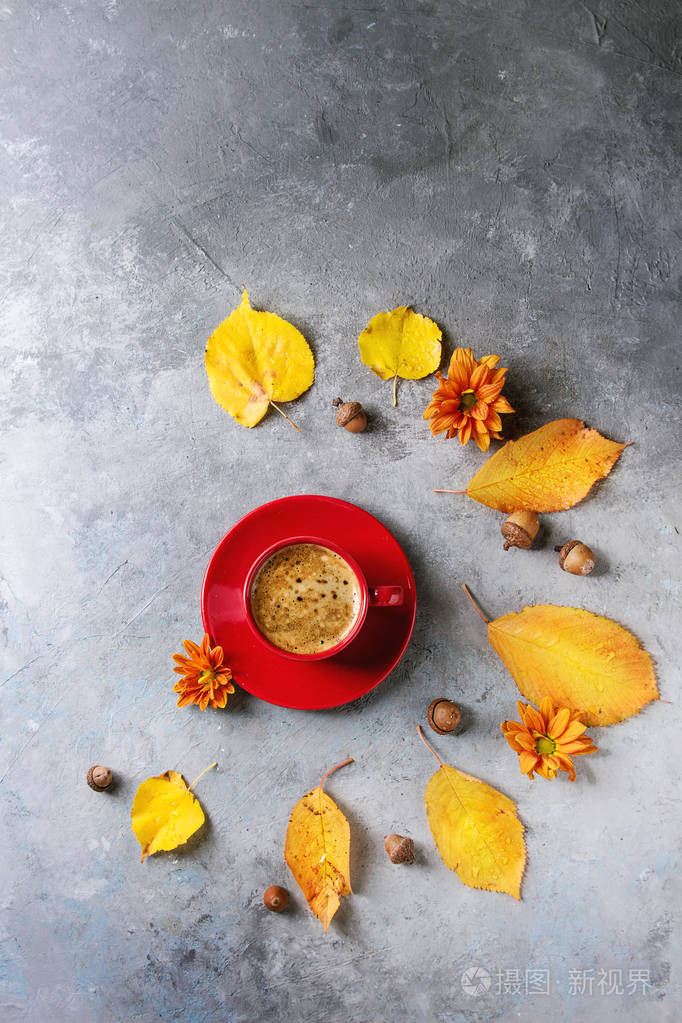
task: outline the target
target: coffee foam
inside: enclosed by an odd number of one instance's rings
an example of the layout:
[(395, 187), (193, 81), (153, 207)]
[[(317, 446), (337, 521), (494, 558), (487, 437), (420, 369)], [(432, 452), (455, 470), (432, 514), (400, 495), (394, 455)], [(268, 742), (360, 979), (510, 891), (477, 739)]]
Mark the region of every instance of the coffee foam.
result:
[(257, 627), (270, 642), (281, 649), (298, 654), (316, 653), (336, 646), (353, 628), (361, 609), (361, 592), (357, 577), (347, 562), (332, 550), (317, 544), (294, 544), (279, 550), (261, 567), (253, 583), (250, 596), (251, 610)]

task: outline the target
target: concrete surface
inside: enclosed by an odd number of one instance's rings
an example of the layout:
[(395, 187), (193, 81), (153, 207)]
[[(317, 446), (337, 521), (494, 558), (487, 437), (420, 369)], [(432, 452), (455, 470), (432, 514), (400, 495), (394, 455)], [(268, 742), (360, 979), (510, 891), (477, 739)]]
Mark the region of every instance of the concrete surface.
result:
[[(675, 218), (679, 202), (673, 128), (681, 72), (673, 3), (666, 0), (383, 2), (369, 4), (127, 0), (9, 0), (0, 8), (2, 237), (2, 500), (0, 529), (3, 659), (0, 789), (3, 809), (2, 1023), (196, 1023), (553, 1020), (642, 1022), (680, 1019), (679, 904), (679, 456)], [(228, 526), (261, 502), (302, 491), (347, 497), (381, 518), (402, 542), (414, 566), (420, 601), (416, 631), (404, 662), (376, 692), (352, 706), (325, 713), (288, 712), (239, 694), (225, 713), (175, 709), (170, 657), (185, 636), (200, 637), (199, 589), (209, 554)], [(510, 438), (559, 416), (576, 415), (614, 439), (634, 441), (611, 476), (575, 509), (546, 518), (538, 550), (502, 552), (498, 515), (463, 498), (434, 495), (433, 486), (464, 486), (483, 460), (477, 449), (431, 437), (421, 418), (433, 380), (400, 384), (398, 409), (390, 408), (390, 389), (361, 364), (355, 339), (372, 314), (408, 302), (444, 326), (447, 356), (457, 343), (500, 353), (509, 371)], [(577, 782), (527, 782), (498, 728), (515, 710), (516, 691), (459, 588), (466, 580), (491, 616), (543, 601), (574, 604), (615, 617), (636, 633), (655, 658), (663, 699), (632, 720), (594, 734), (601, 751), (579, 763)], [(428, 832), (422, 794), (435, 765), (414, 732), (431, 699), (446, 692), (463, 704), (467, 731), (435, 743), (445, 759), (497, 786), (515, 800), (527, 828), (528, 860), (522, 900), (467, 889), (441, 863)], [(317, 383), (290, 411), (302, 433), (273, 413), (251, 432), (241, 428), (212, 401), (202, 365), (205, 340), (245, 287), (255, 305), (287, 316), (306, 334), (317, 356)], [(353, 888), (325, 937), (291, 880), (281, 854), (289, 810), (327, 767), (348, 755), (356, 759), (328, 787), (351, 821)], [(199, 786), (209, 823), (188, 848), (141, 863), (128, 814), (139, 781), (172, 766), (190, 779), (215, 758), (220, 764)], [(551, 546), (575, 535), (595, 547), (600, 568), (586, 581), (558, 572)], [(361, 438), (336, 432), (330, 402), (337, 394), (364, 402), (373, 425)], [(414, 836), (419, 861), (408, 869), (389, 864), (381, 840), (392, 829)], [(114, 794), (94, 795), (84, 783), (93, 762), (110, 763), (120, 780)], [(275, 881), (293, 889), (292, 911), (277, 917), (261, 908), (262, 891)], [(488, 992), (467, 994), (460, 980), (470, 966), (490, 972)]]

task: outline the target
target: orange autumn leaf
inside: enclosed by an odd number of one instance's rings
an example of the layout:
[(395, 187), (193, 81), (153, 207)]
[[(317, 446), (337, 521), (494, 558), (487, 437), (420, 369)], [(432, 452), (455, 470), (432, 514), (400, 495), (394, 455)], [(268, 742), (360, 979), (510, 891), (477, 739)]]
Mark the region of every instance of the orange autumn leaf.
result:
[(520, 901), (520, 887), (526, 860), (523, 823), (518, 818), (514, 802), (484, 782), (443, 763), (424, 738), (421, 728), (417, 726), (421, 739), (439, 761), (440, 766), (429, 782), (425, 795), (426, 810), (431, 832), (441, 857), (449, 869), (456, 872), (462, 881), (470, 887), (506, 893)]
[(274, 402), (288, 402), (298, 397), (312, 385), (314, 377), (314, 358), (311, 350), (301, 333), (290, 323), (273, 313), (252, 309), (247, 291), (243, 291), (241, 303), (216, 329), (208, 341), (205, 356), (205, 366), (214, 399), (244, 427), (253, 427), (261, 420), (271, 405), (288, 418)]
[(487, 623), (489, 641), (510, 672), (523, 696), (537, 705), (546, 696), (554, 705), (582, 712), (581, 721), (588, 726), (613, 724), (637, 713), (650, 702), (659, 698), (652, 658), (633, 634), (615, 621), (581, 609), (546, 604), (526, 607), (519, 613), (511, 613)]
[(326, 932), (340, 904), (340, 898), (351, 893), (349, 873), (350, 828), (347, 820), (337, 805), (322, 789), (328, 774), (353, 761), (349, 759), (327, 771), (318, 786), (303, 796), (292, 811), (285, 841), (285, 858), (313, 913), (321, 921)]
[(539, 512), (550, 512), (567, 509), (583, 499), (597, 480), (608, 475), (626, 445), (608, 440), (576, 419), (562, 419), (551, 422), (515, 441), (509, 441), (486, 462), (469, 483), (466, 492), (471, 498), (490, 507), (506, 513), (524, 509)]

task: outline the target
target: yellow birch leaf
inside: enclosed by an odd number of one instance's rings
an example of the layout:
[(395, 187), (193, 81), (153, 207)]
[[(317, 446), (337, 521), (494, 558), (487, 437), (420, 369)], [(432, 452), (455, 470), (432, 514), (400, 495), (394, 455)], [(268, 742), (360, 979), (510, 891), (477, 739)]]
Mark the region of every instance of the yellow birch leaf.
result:
[(617, 622), (587, 611), (565, 606), (537, 605), (524, 608), (520, 613), (511, 613), (487, 623), (489, 641), (512, 675), (524, 697), (537, 705), (546, 695), (554, 705), (582, 711), (582, 722), (588, 726), (613, 724), (636, 714), (648, 703), (659, 698), (652, 658), (642, 647), (637, 638)]
[(535, 431), (505, 445), (484, 463), (468, 485), (466, 492), (471, 498), (490, 507), (506, 513), (524, 509), (539, 512), (550, 512), (567, 509), (582, 500), (596, 481), (608, 474), (626, 446), (606, 439), (595, 430), (586, 428), (578, 419), (561, 419), (549, 423)]
[(287, 831), (285, 846), (285, 858), (313, 913), (321, 921), (326, 932), (340, 904), (340, 897), (351, 893), (349, 874), (350, 832), (348, 821), (335, 803), (323, 790), (323, 784), (330, 773), (353, 761), (347, 760), (333, 768), (325, 774), (319, 786), (306, 794), (293, 809)]
[(184, 843), (203, 825), (205, 818), (201, 806), (188, 788), (181, 774), (171, 770), (146, 780), (137, 789), (131, 813), (132, 830), (142, 847), (141, 862), (148, 856), (160, 851), (171, 850)]
[(288, 402), (298, 397), (312, 385), (314, 378), (314, 358), (311, 350), (301, 333), (291, 324), (273, 313), (253, 310), (245, 289), (241, 303), (218, 327), (208, 340), (205, 358), (206, 370), (214, 399), (244, 427), (253, 427), (263, 418), (270, 404), (281, 411), (274, 402)]
[(439, 852), (447, 867), (458, 874), (463, 883), (475, 888), (506, 893), (520, 901), (520, 887), (526, 860), (526, 851), (523, 825), (517, 816), (515, 802), (484, 782), (443, 763), (418, 729), (423, 741), (440, 762), (440, 766), (429, 782), (425, 794), (426, 811), (431, 832)]
[(381, 312), (374, 316), (361, 334), (358, 342), (362, 360), (376, 375), (385, 380), (393, 378), (393, 406), (397, 405), (396, 390), (398, 376), (407, 379), (418, 379), (436, 371), (440, 365), (442, 332), (435, 322), (426, 317), (414, 312), (411, 308), (403, 306), (388, 312)]

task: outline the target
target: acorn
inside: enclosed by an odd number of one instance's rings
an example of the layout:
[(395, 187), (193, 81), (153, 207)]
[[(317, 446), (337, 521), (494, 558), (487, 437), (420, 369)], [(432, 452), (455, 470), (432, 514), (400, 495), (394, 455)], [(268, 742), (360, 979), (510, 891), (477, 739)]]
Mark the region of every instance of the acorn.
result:
[(414, 842), (411, 838), (395, 834), (391, 834), (385, 838), (385, 849), (392, 863), (412, 863), (415, 861), (414, 850)]
[(86, 781), (90, 788), (97, 792), (105, 791), (111, 787), (113, 780), (113, 774), (110, 768), (102, 765), (94, 765), (87, 771)]
[(282, 912), (288, 904), (289, 898), (288, 891), (283, 887), (276, 885), (272, 885), (266, 889), (263, 897), (264, 905), (270, 910), (274, 912)]
[(362, 406), (359, 402), (354, 401), (350, 402), (345, 402), (340, 398), (336, 398), (331, 404), (337, 408), (336, 420), (337, 426), (342, 427), (352, 433), (358, 433), (364, 431), (367, 425), (367, 419)]
[(504, 549), (507, 550), (511, 547), (517, 547), (523, 549), (527, 549), (531, 547), (539, 528), (539, 520), (536, 512), (523, 510), (519, 510), (512, 513), (503, 523), (501, 527), (501, 532), (505, 540)]
[(445, 698), (439, 698), (432, 701), (428, 709), (427, 716), (429, 724), (433, 730), (440, 734), (447, 734), (456, 730), (461, 721), (461, 713), (459, 707), (453, 702)]
[(570, 540), (561, 547), (556, 545), (555, 551), (559, 552), (559, 565), (561, 569), (575, 575), (588, 575), (593, 569), (595, 565), (595, 559), (592, 550), (579, 540)]

